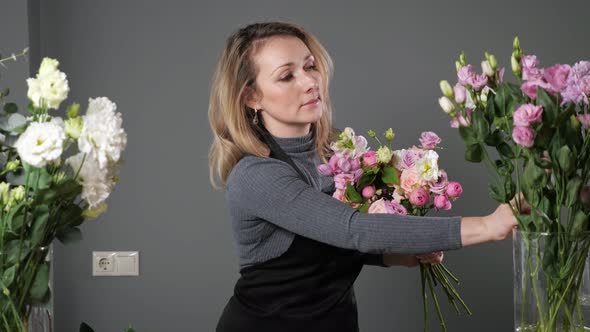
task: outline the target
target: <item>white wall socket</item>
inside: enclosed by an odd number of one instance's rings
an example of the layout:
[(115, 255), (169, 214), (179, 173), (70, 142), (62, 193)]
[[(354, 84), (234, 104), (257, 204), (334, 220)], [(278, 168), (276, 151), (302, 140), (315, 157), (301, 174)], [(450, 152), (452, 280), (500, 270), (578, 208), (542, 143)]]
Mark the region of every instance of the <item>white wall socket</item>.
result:
[(92, 251), (92, 276), (139, 276), (139, 253), (136, 251)]

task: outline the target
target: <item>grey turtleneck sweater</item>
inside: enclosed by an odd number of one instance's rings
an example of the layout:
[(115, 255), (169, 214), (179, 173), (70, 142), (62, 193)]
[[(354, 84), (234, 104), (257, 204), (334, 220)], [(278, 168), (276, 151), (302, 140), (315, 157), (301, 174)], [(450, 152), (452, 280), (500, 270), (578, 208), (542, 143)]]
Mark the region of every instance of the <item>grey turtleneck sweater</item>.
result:
[(288, 163), (272, 158), (262, 158), (246, 154), (234, 167), (228, 177), (226, 196), (235, 240), (237, 244), (240, 268), (260, 263), (279, 256), (287, 251), (296, 234), (337, 247), (356, 250), (364, 253), (379, 254), (387, 253), (412, 254), (461, 248), (460, 229), (460, 217), (424, 217), (361, 213), (330, 195), (335, 191), (333, 178), (318, 174), (317, 168), (322, 162), (315, 150), (313, 132), (305, 136), (294, 138), (275, 138), (278, 144), (292, 159), (308, 180), (307, 184)]

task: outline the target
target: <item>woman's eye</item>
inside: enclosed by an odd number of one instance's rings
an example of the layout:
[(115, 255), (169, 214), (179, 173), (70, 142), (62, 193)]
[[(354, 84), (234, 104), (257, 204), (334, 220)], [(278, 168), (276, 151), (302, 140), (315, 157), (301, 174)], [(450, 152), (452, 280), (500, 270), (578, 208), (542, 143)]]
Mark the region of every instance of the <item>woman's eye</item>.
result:
[(317, 68), (315, 64), (310, 64), (312, 65), (308, 65), (306, 68), (307, 71), (313, 70), (317, 70)]
[(283, 81), (290, 81), (293, 77), (294, 76), (290, 73), (284, 76), (279, 80)]

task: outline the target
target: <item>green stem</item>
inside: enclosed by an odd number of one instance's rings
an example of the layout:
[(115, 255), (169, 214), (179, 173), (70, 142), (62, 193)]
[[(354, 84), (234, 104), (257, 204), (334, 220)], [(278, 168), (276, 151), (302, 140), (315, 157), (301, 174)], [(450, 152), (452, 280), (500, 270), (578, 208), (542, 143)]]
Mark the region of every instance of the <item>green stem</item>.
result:
[[(440, 322), (443, 332), (447, 332), (446, 326), (444, 320), (436, 294), (430, 274), (431, 273), (426, 273), (427, 280), (429, 287), (435, 306)], [(425, 268), (428, 269), (428, 267)]]
[(426, 332), (427, 330), (427, 296), (425, 287), (426, 279), (424, 268), (422, 264), (420, 264), (421, 282), (422, 293), (423, 303), (423, 331)]

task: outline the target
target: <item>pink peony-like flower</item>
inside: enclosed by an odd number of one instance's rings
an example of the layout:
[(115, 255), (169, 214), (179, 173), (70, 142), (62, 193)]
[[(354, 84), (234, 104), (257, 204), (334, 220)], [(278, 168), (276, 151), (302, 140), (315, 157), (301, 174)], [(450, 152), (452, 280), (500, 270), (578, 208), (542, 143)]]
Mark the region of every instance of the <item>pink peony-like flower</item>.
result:
[(340, 159), (340, 157), (335, 154), (330, 158), (328, 164), (332, 170), (332, 172), (335, 174), (339, 174), (343, 172), (338, 168), (338, 163)]
[(361, 165), (361, 163), (360, 158), (355, 158), (351, 160), (350, 161), (351, 170), (353, 171), (357, 171), (356, 170), (360, 169)]
[(428, 132), (424, 132), (421, 134), (420, 143), (421, 143), (423, 148), (428, 149), (432, 149), (436, 147), (441, 141), (440, 137), (435, 133), (434, 132), (426, 131)]
[(374, 151), (367, 151), (363, 156), (363, 163), (362, 161), (363, 166), (372, 167), (377, 166), (378, 162), (377, 157), (377, 153)]
[(437, 180), (437, 181), (429, 183), (431, 193), (440, 194), (438, 195), (445, 193), (447, 185), (448, 185), (448, 176), (445, 170), (440, 170), (440, 174)]
[(320, 174), (324, 176), (332, 176), (333, 174), (332, 168), (328, 165), (330, 164), (322, 164), (318, 166), (317, 169)]
[(563, 103), (571, 102), (588, 104), (588, 98), (590, 95), (590, 61), (580, 61), (571, 68), (568, 78), (566, 87), (563, 90), (561, 94), (563, 98)]
[(488, 76), (484, 74), (479, 74), (481, 75), (473, 75), (470, 82), (472, 86), (475, 91), (479, 91), (488, 84)]
[(410, 193), (409, 198), (410, 203), (416, 206), (420, 207), (425, 205), (429, 202), (430, 198), (428, 191), (427, 190), (421, 187), (419, 187)]
[(336, 189), (345, 190), (346, 190), (346, 184), (349, 183), (354, 184), (355, 179), (353, 174), (343, 173), (341, 173), (334, 176), (334, 180)]
[(434, 199), (434, 204), (437, 210), (449, 210), (452, 208), (452, 204), (451, 203), (448, 199), (446, 195), (437, 195)]
[(537, 67), (539, 61), (535, 55), (526, 55), (521, 58), (522, 76), (523, 80), (527, 81), (531, 81), (540, 80), (543, 76), (543, 70)]
[(388, 214), (392, 212), (391, 208), (385, 199), (381, 198), (382, 199), (377, 200), (370, 205), (368, 211), (369, 214), (374, 214), (378, 213), (383, 214)]
[(446, 193), (450, 198), (455, 198), (459, 197), (462, 193), (463, 190), (461, 184), (455, 181), (450, 181), (447, 186)]
[(367, 199), (372, 197), (375, 193), (376, 191), (375, 186), (370, 185), (363, 188), (362, 192), (362, 196)]
[(525, 147), (529, 148), (533, 146), (535, 137), (535, 133), (533, 129), (529, 127), (524, 127), (521, 126), (513, 128), (512, 137), (515, 143), (516, 143), (524, 147)]
[(523, 92), (532, 99), (536, 99), (537, 98), (537, 94), (538, 86), (547, 90), (548, 86), (549, 85), (545, 82), (539, 79), (540, 80), (535, 80), (525, 81), (520, 87)]
[(407, 211), (405, 207), (398, 202), (394, 201), (389, 201), (391, 202), (388, 202), (390, 207), (393, 211), (392, 215), (393, 214), (404, 215), (407, 215)]
[(538, 123), (542, 122), (543, 106), (539, 105), (527, 104), (523, 104), (514, 112), (513, 116), (514, 126), (521, 126), (525, 127), (529, 126), (533, 123)]
[(553, 93), (560, 92), (566, 87), (571, 67), (566, 64), (557, 64), (545, 69), (543, 77), (548, 84), (548, 90)]
[(347, 172), (351, 171), (351, 164), (349, 159), (347, 158), (340, 158), (337, 164), (338, 168), (344, 172)]
[(459, 70), (457, 74), (458, 76), (458, 80), (459, 84), (464, 85), (462, 86), (471, 85), (471, 81), (472, 77), (476, 74), (473, 72), (473, 68), (472, 65), (468, 64), (468, 65), (464, 66)]
[(345, 194), (344, 196), (345, 191), (340, 189), (336, 189), (332, 196), (333, 197), (337, 199), (337, 200), (345, 202), (346, 201)]
[(402, 189), (406, 192), (412, 192), (415, 188), (419, 186), (419, 174), (412, 168), (402, 171), (400, 178), (400, 185)]
[(456, 103), (461, 104), (465, 102), (466, 100), (467, 91), (465, 87), (462, 85), (458, 83), (453, 87), (455, 101)]
[(590, 127), (590, 114), (580, 114), (578, 115), (577, 116), (578, 121), (579, 120), (581, 124), (584, 129), (589, 129)]

